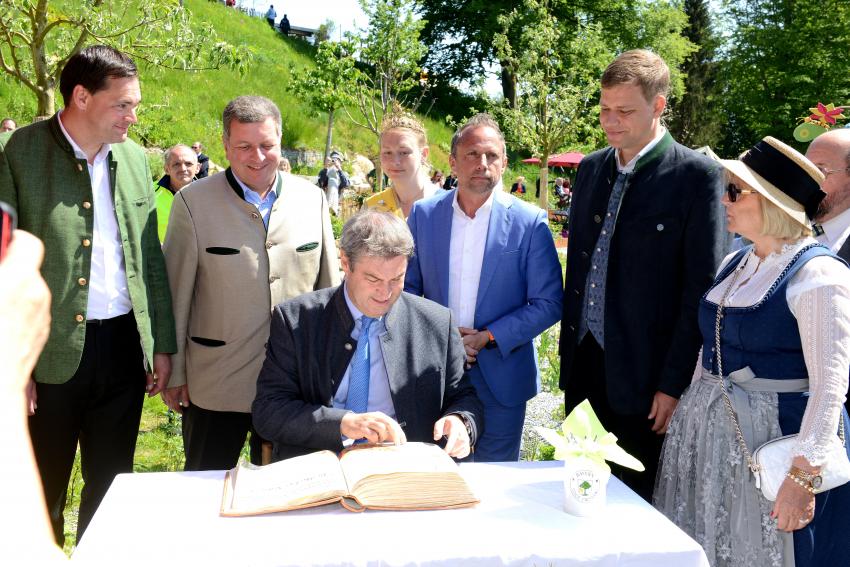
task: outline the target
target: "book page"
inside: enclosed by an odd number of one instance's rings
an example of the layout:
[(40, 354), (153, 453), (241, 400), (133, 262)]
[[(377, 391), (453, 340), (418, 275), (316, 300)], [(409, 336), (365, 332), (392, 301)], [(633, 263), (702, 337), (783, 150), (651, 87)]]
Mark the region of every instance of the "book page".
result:
[(457, 465), (443, 450), (436, 445), (418, 442), (410, 442), (399, 445), (386, 445), (352, 449), (344, 453), (340, 458), (340, 464), (351, 491), (361, 479), (374, 475), (384, 475), (396, 473), (434, 473), (457, 472)]
[(259, 467), (243, 462), (229, 474), (236, 475), (232, 480), (231, 501), (223, 503), (223, 511), (235, 514), (284, 510), (300, 507), (313, 502), (317, 503), (346, 495), (348, 490), (338, 459), (334, 453), (329, 451), (321, 451), (298, 457)]

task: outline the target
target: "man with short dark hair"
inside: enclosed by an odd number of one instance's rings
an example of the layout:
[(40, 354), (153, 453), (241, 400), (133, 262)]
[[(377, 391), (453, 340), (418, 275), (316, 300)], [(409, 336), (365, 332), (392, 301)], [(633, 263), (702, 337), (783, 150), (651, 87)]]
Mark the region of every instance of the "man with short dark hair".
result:
[(163, 160), (165, 173), (155, 185), (155, 192), (157, 204), (158, 228), (158, 233), (161, 243), (165, 240), (172, 202), (175, 194), (194, 180), (199, 170), (199, 166), (195, 152), (187, 146), (182, 144), (178, 144), (164, 151)]
[(170, 408), (183, 414), (183, 438), (187, 470), (217, 470), (234, 468), (249, 431), (252, 463), (261, 462), (261, 440), (251, 428), (251, 409), (270, 327), (272, 306), (298, 295), (339, 283), (337, 255), (327, 204), (312, 184), (295, 176), (279, 174), (281, 113), (271, 99), (255, 96), (241, 96), (229, 102), (223, 113), (223, 146), (231, 166), (222, 173), (192, 183), (175, 195), (164, 248), (174, 303), (178, 352), (174, 359), (172, 382), (162, 397)]
[(406, 274), (405, 290), (450, 308), (466, 349), (470, 378), (483, 405), (486, 428), (476, 446), (475, 461), (518, 461), (527, 401), (536, 395), (540, 381), (533, 339), (556, 322), (560, 314), (562, 290), (561, 267), (544, 211), (515, 198), (503, 190), (502, 179), (507, 163), (504, 138), (498, 125), (488, 114), (471, 117), (454, 135), (451, 144), (450, 163), (457, 180), (457, 190), (415, 203), (408, 220), (417, 247)]
[(127, 138), (128, 129), (137, 122), (136, 111), (141, 99), (137, 69), (130, 57), (107, 46), (97, 45), (86, 48), (69, 59), (60, 75), (60, 90), (66, 106), (51, 118), (0, 136), (0, 198), (17, 209), (19, 226), (44, 240), (47, 254), (41, 271), (53, 295), (51, 333), (30, 383), (30, 431), (57, 543), (64, 540), (63, 510), (78, 441), (80, 447), (84, 485), (80, 502), (77, 540), (81, 537), (116, 474), (131, 472), (144, 392), (153, 397), (168, 385), (171, 353), (176, 352), (174, 323), (164, 261), (157, 237), (156, 210), (147, 161), (142, 149)]
[(346, 277), (340, 287), (308, 293), (274, 308), (269, 346), (257, 386), (257, 394), (253, 404), (254, 426), (263, 436), (273, 441), (273, 461), (323, 449), (338, 451), (354, 440), (401, 443), (409, 441), (434, 442), (446, 438), (444, 449), (453, 458), (466, 458), (482, 427), (480, 403), (464, 370), (464, 348), (449, 310), (434, 303), (402, 292), (408, 260), (413, 251), (413, 240), (404, 221), (389, 213), (365, 209), (354, 216), (344, 225), (341, 238), (341, 264)]
[(0, 123), (0, 133), (9, 132), (13, 131), (18, 127), (14, 119), (6, 117)]
[(588, 398), (606, 428), (617, 436), (622, 447), (643, 462), (647, 472), (637, 473), (615, 466), (613, 471), (643, 498), (650, 500), (664, 434), (682, 391), (690, 384), (701, 341), (696, 315), (700, 297), (709, 288), (722, 255), (722, 235), (720, 199), (723, 183), (717, 164), (674, 141), (661, 123), (669, 85), (669, 71), (664, 60), (649, 51), (635, 50), (623, 53), (608, 66), (601, 79), (600, 122), (611, 147), (589, 154), (579, 166), (570, 207), (570, 230), (560, 343), (562, 361), (560, 387), (565, 390), (566, 413)]

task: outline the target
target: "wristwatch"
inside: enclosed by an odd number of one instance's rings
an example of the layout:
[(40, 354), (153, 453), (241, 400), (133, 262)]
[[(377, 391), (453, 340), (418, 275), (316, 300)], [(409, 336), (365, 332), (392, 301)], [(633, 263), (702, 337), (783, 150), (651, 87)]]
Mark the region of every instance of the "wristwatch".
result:
[(818, 473), (807, 472), (797, 467), (792, 465), (786, 476), (802, 487), (807, 489), (810, 493), (814, 494), (822, 485), (823, 481), (822, 476)]
[(470, 447), (473, 443), (473, 426), (470, 419), (469, 419), (464, 415), (459, 413), (455, 413), (451, 415), (457, 416), (465, 426), (470, 442)]

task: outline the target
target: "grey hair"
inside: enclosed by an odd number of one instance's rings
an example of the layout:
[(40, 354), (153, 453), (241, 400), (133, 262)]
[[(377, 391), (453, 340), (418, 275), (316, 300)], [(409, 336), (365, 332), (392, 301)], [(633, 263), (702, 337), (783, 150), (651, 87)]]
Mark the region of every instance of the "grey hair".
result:
[(358, 258), (362, 256), (368, 256), (384, 258), (392, 258), (400, 256), (411, 257), (414, 250), (414, 243), (413, 238), (407, 225), (403, 220), (391, 213), (366, 209), (357, 213), (346, 222), (343, 228), (340, 240), (340, 248), (347, 258), (352, 269)]
[(176, 144), (166, 149), (163, 155), (163, 163), (166, 168), (174, 151), (180, 148), (184, 148), (190, 151), (197, 164), (197, 155), (192, 148), (186, 145), (182, 144)]
[(480, 113), (473, 116), (460, 126), (453, 136), (451, 142), (450, 152), (452, 157), (457, 157), (456, 152), (457, 147), (465, 133), (471, 129), (481, 127), (490, 127), (497, 133), (501, 142), (503, 156), (506, 155), (505, 137), (497, 121), (489, 113)]
[(259, 123), (264, 121), (268, 118), (272, 118), (276, 126), (278, 136), (281, 136), (281, 128), (282, 120), (280, 110), (274, 102), (267, 98), (259, 96), (247, 95), (243, 95), (231, 100), (224, 109), (222, 118), (223, 120), (223, 132), (225, 138), (229, 138), (231, 124), (234, 119), (241, 123)]

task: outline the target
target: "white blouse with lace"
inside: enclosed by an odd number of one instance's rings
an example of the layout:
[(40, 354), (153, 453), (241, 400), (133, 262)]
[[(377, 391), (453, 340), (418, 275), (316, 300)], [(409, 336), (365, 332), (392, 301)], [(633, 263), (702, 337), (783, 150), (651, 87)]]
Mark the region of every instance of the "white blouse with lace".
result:
[[(830, 257), (816, 257), (809, 261), (794, 274), (786, 288), (786, 299), (791, 312), (797, 320), (806, 365), (809, 373), (810, 397), (802, 421), (795, 454), (803, 457), (815, 467), (823, 463), (829, 444), (838, 442), (836, 433), (850, 375), (850, 271), (841, 263)], [(780, 251), (761, 259), (751, 250), (742, 260), (743, 268), (734, 287), (727, 296), (726, 307), (749, 307), (759, 302), (787, 265), (802, 247), (817, 242), (811, 238), (803, 238), (794, 243), (784, 245)], [(719, 303), (735, 272), (731, 272), (726, 279), (710, 291), (707, 297), (712, 303)], [(725, 258), (718, 272), (733, 258), (734, 253)]]

